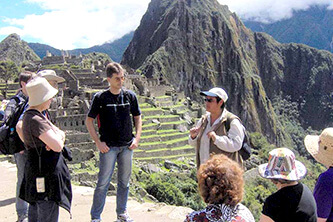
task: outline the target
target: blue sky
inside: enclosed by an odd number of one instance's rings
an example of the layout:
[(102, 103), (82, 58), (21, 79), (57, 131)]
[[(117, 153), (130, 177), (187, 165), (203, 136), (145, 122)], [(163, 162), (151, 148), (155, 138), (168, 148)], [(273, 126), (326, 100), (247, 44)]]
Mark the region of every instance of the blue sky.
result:
[[(23, 40), (30, 42), (36, 42), (46, 44), (59, 49), (63, 49), (67, 50), (77, 48), (86, 48), (112, 41), (121, 37), (131, 31), (135, 30), (140, 22), (141, 18), (147, 9), (150, 0), (0, 0), (0, 42), (11, 33), (18, 33)], [(306, 9), (312, 5), (328, 5), (330, 9), (333, 9), (333, 0), (222, 0), (218, 0), (221, 4), (228, 5), (230, 10), (237, 13), (242, 18), (251, 18), (256, 20), (265, 22), (276, 21), (291, 17), (293, 10)]]

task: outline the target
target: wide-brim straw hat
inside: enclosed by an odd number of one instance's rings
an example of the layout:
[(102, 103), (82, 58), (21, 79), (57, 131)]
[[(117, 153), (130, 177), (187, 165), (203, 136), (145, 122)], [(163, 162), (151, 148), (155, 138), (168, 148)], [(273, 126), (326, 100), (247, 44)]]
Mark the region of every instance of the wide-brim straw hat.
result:
[(319, 136), (317, 135), (308, 135), (305, 137), (304, 142), (305, 146), (308, 151), (316, 160), (322, 164), (327, 167), (333, 166), (333, 128), (325, 128)]
[(31, 106), (36, 106), (41, 104), (45, 102), (55, 96), (58, 92), (58, 90), (51, 86), (45, 78), (40, 77), (36, 77), (28, 82), (26, 85), (26, 88), (29, 98), (28, 104)]
[(37, 73), (37, 76), (43, 77), (47, 79), (48, 81), (52, 81), (53, 80), (59, 82), (57, 83), (61, 83), (65, 81), (66, 80), (62, 77), (58, 76), (54, 70), (42, 70)]
[(295, 155), (290, 149), (286, 148), (278, 148), (269, 152), (269, 158), (268, 163), (263, 164), (259, 165), (258, 169), (260, 176), (269, 179), (280, 179), (292, 181), (296, 181), (301, 179), (305, 176), (307, 172), (306, 168), (302, 162), (295, 160)]

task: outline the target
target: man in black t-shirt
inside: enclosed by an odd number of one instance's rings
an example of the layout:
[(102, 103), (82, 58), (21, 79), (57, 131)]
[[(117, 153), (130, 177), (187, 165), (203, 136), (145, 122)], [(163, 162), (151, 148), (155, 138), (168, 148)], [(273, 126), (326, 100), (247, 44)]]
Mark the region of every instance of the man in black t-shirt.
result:
[[(129, 189), (129, 181), (132, 169), (132, 162), (133, 150), (137, 148), (140, 139), (142, 126), (141, 114), (136, 95), (131, 91), (122, 89), (124, 78), (124, 71), (119, 63), (109, 63), (106, 68), (107, 80), (110, 86), (108, 90), (97, 93), (94, 97), (88, 114), (86, 120), (86, 126), (91, 136), (100, 152), (100, 160), (97, 186), (95, 190), (91, 212), (91, 216), (92, 222), (96, 222), (101, 221), (101, 214), (103, 210), (106, 196), (116, 162), (118, 166), (117, 201), (117, 221), (133, 221), (126, 212)], [(94, 127), (94, 119), (97, 118), (99, 133), (99, 137)], [(136, 136), (133, 135), (132, 125), (132, 116), (133, 118), (136, 131)]]
[(279, 148), (272, 150), (269, 154), (269, 159), (268, 163), (260, 165), (258, 169), (261, 176), (271, 180), (277, 187), (278, 191), (267, 197), (264, 203), (262, 214), (259, 222), (317, 222), (316, 204), (313, 196), (309, 188), (305, 185), (297, 181), (305, 176), (307, 171), (304, 165), (295, 159), (294, 153), (289, 148)]

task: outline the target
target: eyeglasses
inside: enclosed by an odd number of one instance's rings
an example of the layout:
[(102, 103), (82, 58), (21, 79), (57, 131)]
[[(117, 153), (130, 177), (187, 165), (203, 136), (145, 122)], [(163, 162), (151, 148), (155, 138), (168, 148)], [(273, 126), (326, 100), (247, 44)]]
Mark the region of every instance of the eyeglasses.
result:
[(209, 102), (209, 103), (213, 101), (213, 99), (205, 98), (204, 100), (205, 102)]

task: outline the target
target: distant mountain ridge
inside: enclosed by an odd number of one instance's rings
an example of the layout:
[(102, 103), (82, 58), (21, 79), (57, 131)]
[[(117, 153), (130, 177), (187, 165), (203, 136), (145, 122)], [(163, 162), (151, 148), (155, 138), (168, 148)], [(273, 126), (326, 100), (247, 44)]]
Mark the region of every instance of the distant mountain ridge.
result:
[(248, 21), (245, 20), (243, 21), (246, 27), (250, 28), (253, 32), (265, 32), (271, 35), (278, 41), (282, 43), (301, 43), (320, 49), (329, 50), (327, 51), (333, 52), (333, 10), (328, 10), (326, 6), (312, 6), (307, 10), (303, 10), (295, 11), (292, 17), (288, 19), (283, 20), (269, 24), (265, 24), (260, 22)]
[[(123, 53), (127, 47), (133, 36), (134, 32), (135, 31), (133, 31), (121, 37), (121, 38), (109, 43), (105, 43), (101, 45), (97, 45), (89, 48), (85, 48), (70, 50), (65, 50), (67, 51), (72, 55), (86, 54), (94, 52), (107, 53), (113, 61), (120, 62), (122, 57)], [(60, 50), (45, 44), (35, 43), (28, 43), (29, 47), (35, 51), (36, 53), (41, 59), (46, 56), (46, 51), (48, 51), (54, 55), (58, 55), (58, 56), (62, 55), (62, 50)]]

